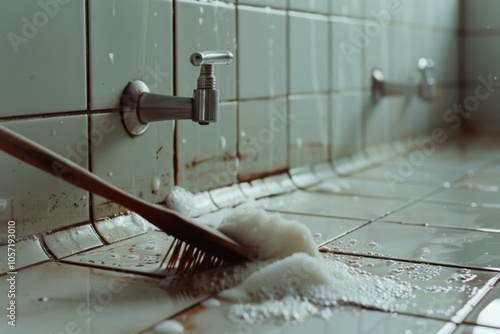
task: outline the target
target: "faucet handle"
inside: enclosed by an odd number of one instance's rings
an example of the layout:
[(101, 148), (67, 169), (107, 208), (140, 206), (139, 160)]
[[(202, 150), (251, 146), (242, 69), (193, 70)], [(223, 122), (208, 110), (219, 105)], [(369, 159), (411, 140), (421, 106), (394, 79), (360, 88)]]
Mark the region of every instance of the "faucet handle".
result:
[(197, 88), (193, 92), (193, 107), (192, 120), (197, 122), (202, 125), (208, 124), (211, 122), (217, 122), (219, 110), (219, 92), (216, 88), (216, 79), (214, 73), (214, 65), (219, 64), (230, 64), (233, 59), (233, 55), (230, 51), (220, 50), (218, 51), (205, 51), (193, 53), (190, 58), (191, 63), (195, 66), (201, 66), (200, 70), (200, 74), (197, 80)]
[(217, 50), (215, 51), (202, 51), (193, 53), (190, 58), (192, 65), (197, 66), (205, 65), (226, 64), (230, 64), (234, 58), (233, 54), (229, 51), (225, 50)]

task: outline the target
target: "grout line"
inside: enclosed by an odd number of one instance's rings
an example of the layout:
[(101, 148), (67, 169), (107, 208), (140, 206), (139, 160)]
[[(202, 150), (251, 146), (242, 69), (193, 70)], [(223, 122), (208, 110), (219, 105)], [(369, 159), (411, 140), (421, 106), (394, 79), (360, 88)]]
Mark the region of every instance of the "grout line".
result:
[[(87, 161), (87, 168), (91, 173), (93, 170), (93, 157), (92, 140), (90, 134), (92, 129), (91, 102), (91, 79), (90, 54), (91, 50), (90, 43), (91, 36), (90, 17), (90, 1), (85, 1), (85, 28), (86, 36), (85, 40), (86, 46), (86, 88), (87, 92), (86, 96), (87, 100), (87, 140), (88, 144)], [(88, 217), (90, 223), (93, 227), (94, 219), (94, 206), (93, 201), (94, 195), (87, 191)]]
[[(177, 0), (172, 0), (171, 4), (172, 12), (172, 46), (173, 86), (173, 96), (177, 96), (178, 92), (178, 79), (177, 66), (178, 62), (177, 55), (177, 14)], [(179, 183), (179, 178), (178, 174), (181, 169), (179, 165), (179, 160), (177, 136), (178, 130), (177, 121), (173, 121), (173, 140), (172, 144), (173, 156), (172, 155), (173, 163), (172, 161), (173, 168), (172, 173), (173, 183), (172, 188)]]

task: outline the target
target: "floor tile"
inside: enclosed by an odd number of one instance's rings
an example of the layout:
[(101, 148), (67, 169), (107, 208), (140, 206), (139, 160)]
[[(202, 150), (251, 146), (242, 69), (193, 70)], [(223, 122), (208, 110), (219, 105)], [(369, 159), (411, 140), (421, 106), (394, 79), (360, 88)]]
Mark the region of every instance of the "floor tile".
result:
[(47, 234), (43, 236), (44, 241), (46, 246), (56, 258), (61, 258), (92, 248), (94, 248), (103, 245), (97, 234), (90, 224), (86, 224)]
[(165, 275), (166, 273), (161, 267), (163, 259), (172, 242), (173, 238), (162, 232), (149, 232), (129, 239), (74, 255), (63, 260), (66, 262), (78, 264), (139, 273), (150, 273), (160, 275)]
[(500, 334), (500, 329), (478, 326), (460, 326), (456, 332), (453, 332), (453, 334)]
[(491, 290), (479, 303), (469, 315), (466, 319), (465, 322), (472, 324), (482, 325), (496, 328), (500, 330), (500, 285), (497, 283), (496, 287)]
[(461, 188), (482, 190), (488, 192), (498, 192), (500, 185), (500, 172), (496, 171), (492, 171), (487, 169), (483, 169), (472, 176), (461, 180), (453, 185)]
[(400, 300), (402, 313), (409, 315), (428, 317), (444, 320), (461, 322), (473, 305), (484, 296), (486, 292), (490, 290), (492, 285), (499, 277), (498, 273), (485, 271), (444, 267), (437, 265), (421, 264), (357, 256), (330, 254), (333, 258), (361, 271), (382, 277), (389, 277), (408, 284), (412, 287), (412, 291), (415, 297), (411, 299)]
[[(391, 333), (423, 333), (428, 334), (437, 333), (446, 324), (442, 321), (373, 311), (350, 308), (344, 308), (335, 312), (331, 319), (311, 318), (301, 323), (284, 325), (284, 326), (262, 324), (258, 325), (251, 325), (244, 323), (233, 323), (225, 315), (231, 305), (223, 302), (220, 307), (209, 308), (198, 306), (178, 315), (174, 319), (183, 324), (187, 334), (201, 333), (208, 334), (231, 333), (279, 334), (326, 333), (386, 334)], [(141, 333), (154, 333), (154, 331), (146, 331)]]
[(358, 254), (378, 255), (386, 257), (429, 263), (446, 264), (470, 268), (485, 268), (500, 271), (500, 253), (498, 245), (500, 244), (500, 234), (452, 229), (406, 225), (384, 222), (373, 222), (327, 245), (344, 252), (352, 252)]
[(390, 163), (378, 166), (356, 174), (355, 177), (366, 177), (386, 180), (396, 184), (403, 183), (414, 183), (423, 184), (442, 185), (446, 182), (453, 182), (466, 174), (461, 170), (455, 170), (447, 168), (440, 168), (424, 166), (418, 166), (405, 159), (399, 158), (400, 160)]
[(405, 198), (410, 199), (420, 197), (438, 189), (438, 187), (430, 185), (409, 184), (405, 183), (398, 183), (393, 186), (388, 182), (376, 179), (360, 178), (351, 177), (347, 178), (339, 178), (332, 180), (325, 181), (318, 185), (307, 189), (310, 191), (324, 193), (348, 195), (361, 195), (390, 198)]
[(303, 191), (296, 191), (296, 192), (266, 199), (260, 201), (267, 210), (291, 213), (307, 214), (325, 216), (353, 218), (362, 219), (376, 219), (393, 211), (402, 206), (405, 202), (404, 200), (372, 198), (353, 196), (343, 196), (328, 194), (315, 193)]
[[(14, 272), (22, 268), (35, 264), (46, 261), (50, 259), (44, 250), (40, 240), (36, 237), (32, 237), (21, 241), (17, 240), (15, 244), (7, 244), (0, 246), (0, 275), (6, 272)], [(15, 255), (12, 258), (11, 255)]]
[(309, 228), (313, 235), (315, 240), (318, 245), (324, 244), (330, 240), (337, 238), (361, 226), (368, 222), (365, 220), (359, 220), (339, 218), (304, 215), (282, 213), (281, 215), (284, 219), (297, 221)]
[(500, 193), (498, 190), (492, 191), (488, 191), (476, 189), (457, 188), (451, 187), (442, 190), (433, 194), (426, 198), (426, 201), (436, 201), (441, 202), (462, 204), (468, 206), (480, 206), (495, 207), (500, 209)]
[(450, 203), (442, 204), (421, 202), (417, 202), (407, 207), (384, 218), (386, 220), (397, 222), (401, 222), (413, 224), (420, 224), (428, 226), (444, 226), (471, 229), (482, 229), (492, 231), (500, 232), (500, 209), (494, 208), (487, 208), (479, 206), (448, 204)]
[[(105, 333), (114, 334), (135, 333), (164, 318), (174, 315), (198, 300), (174, 300), (163, 290), (159, 288), (159, 280), (142, 276), (67, 264), (51, 262), (46, 263), (28, 268), (18, 273), (16, 280), (16, 296), (17, 316), (16, 327), (14, 332), (4, 319), (0, 322), (0, 332), (5, 333)], [(7, 291), (8, 282), (4, 279), (0, 279), (0, 290)], [(8, 298), (2, 298), (0, 304), (3, 310), (7, 308)]]

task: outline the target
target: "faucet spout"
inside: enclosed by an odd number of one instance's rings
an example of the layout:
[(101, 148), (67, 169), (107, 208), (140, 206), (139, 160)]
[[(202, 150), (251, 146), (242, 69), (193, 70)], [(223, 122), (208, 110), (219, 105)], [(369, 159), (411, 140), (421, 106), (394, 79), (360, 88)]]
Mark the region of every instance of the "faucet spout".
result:
[(138, 117), (141, 123), (146, 124), (151, 122), (169, 120), (192, 119), (193, 102), (193, 98), (166, 96), (157, 94), (143, 93), (140, 98), (139, 102), (141, 107), (138, 111)]
[(373, 70), (372, 75), (372, 95), (375, 102), (378, 102), (383, 96), (406, 95), (417, 95), (422, 99), (430, 102), (434, 100), (436, 96), (436, 86), (435, 79), (433, 78), (431, 69), (435, 65), (432, 60), (421, 58), (418, 63), (418, 69), (421, 71), (423, 80), (421, 84), (412, 84), (389, 81), (385, 80), (383, 73), (378, 69)]

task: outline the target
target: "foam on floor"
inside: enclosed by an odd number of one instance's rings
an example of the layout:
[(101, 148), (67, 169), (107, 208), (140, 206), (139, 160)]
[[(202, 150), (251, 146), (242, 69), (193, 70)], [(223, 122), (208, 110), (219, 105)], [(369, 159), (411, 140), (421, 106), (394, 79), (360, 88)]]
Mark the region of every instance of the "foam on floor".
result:
[(319, 258), (320, 255), (310, 231), (303, 225), (298, 222), (284, 219), (278, 213), (270, 214), (261, 209), (242, 209), (229, 216), (224, 219), (218, 229), (223, 233), (244, 246), (248, 248), (254, 259), (259, 260), (280, 259), (291, 255), (298, 252), (305, 253), (313, 257)]
[(249, 249), (256, 260), (239, 266), (228, 267), (222, 270), (200, 273), (191, 279), (187, 290), (191, 292), (211, 294), (217, 294), (218, 298), (232, 302), (228, 316), (232, 321), (253, 324), (295, 322), (302, 321), (312, 316), (329, 318), (337, 307), (345, 305), (356, 305), (386, 311), (398, 311), (406, 305), (399, 301), (414, 297), (411, 284), (384, 277), (379, 277), (356, 269), (336, 260), (331, 256), (319, 253), (310, 230), (298, 222), (285, 220), (278, 214), (270, 214), (261, 209), (240, 210), (223, 220), (218, 229)]

